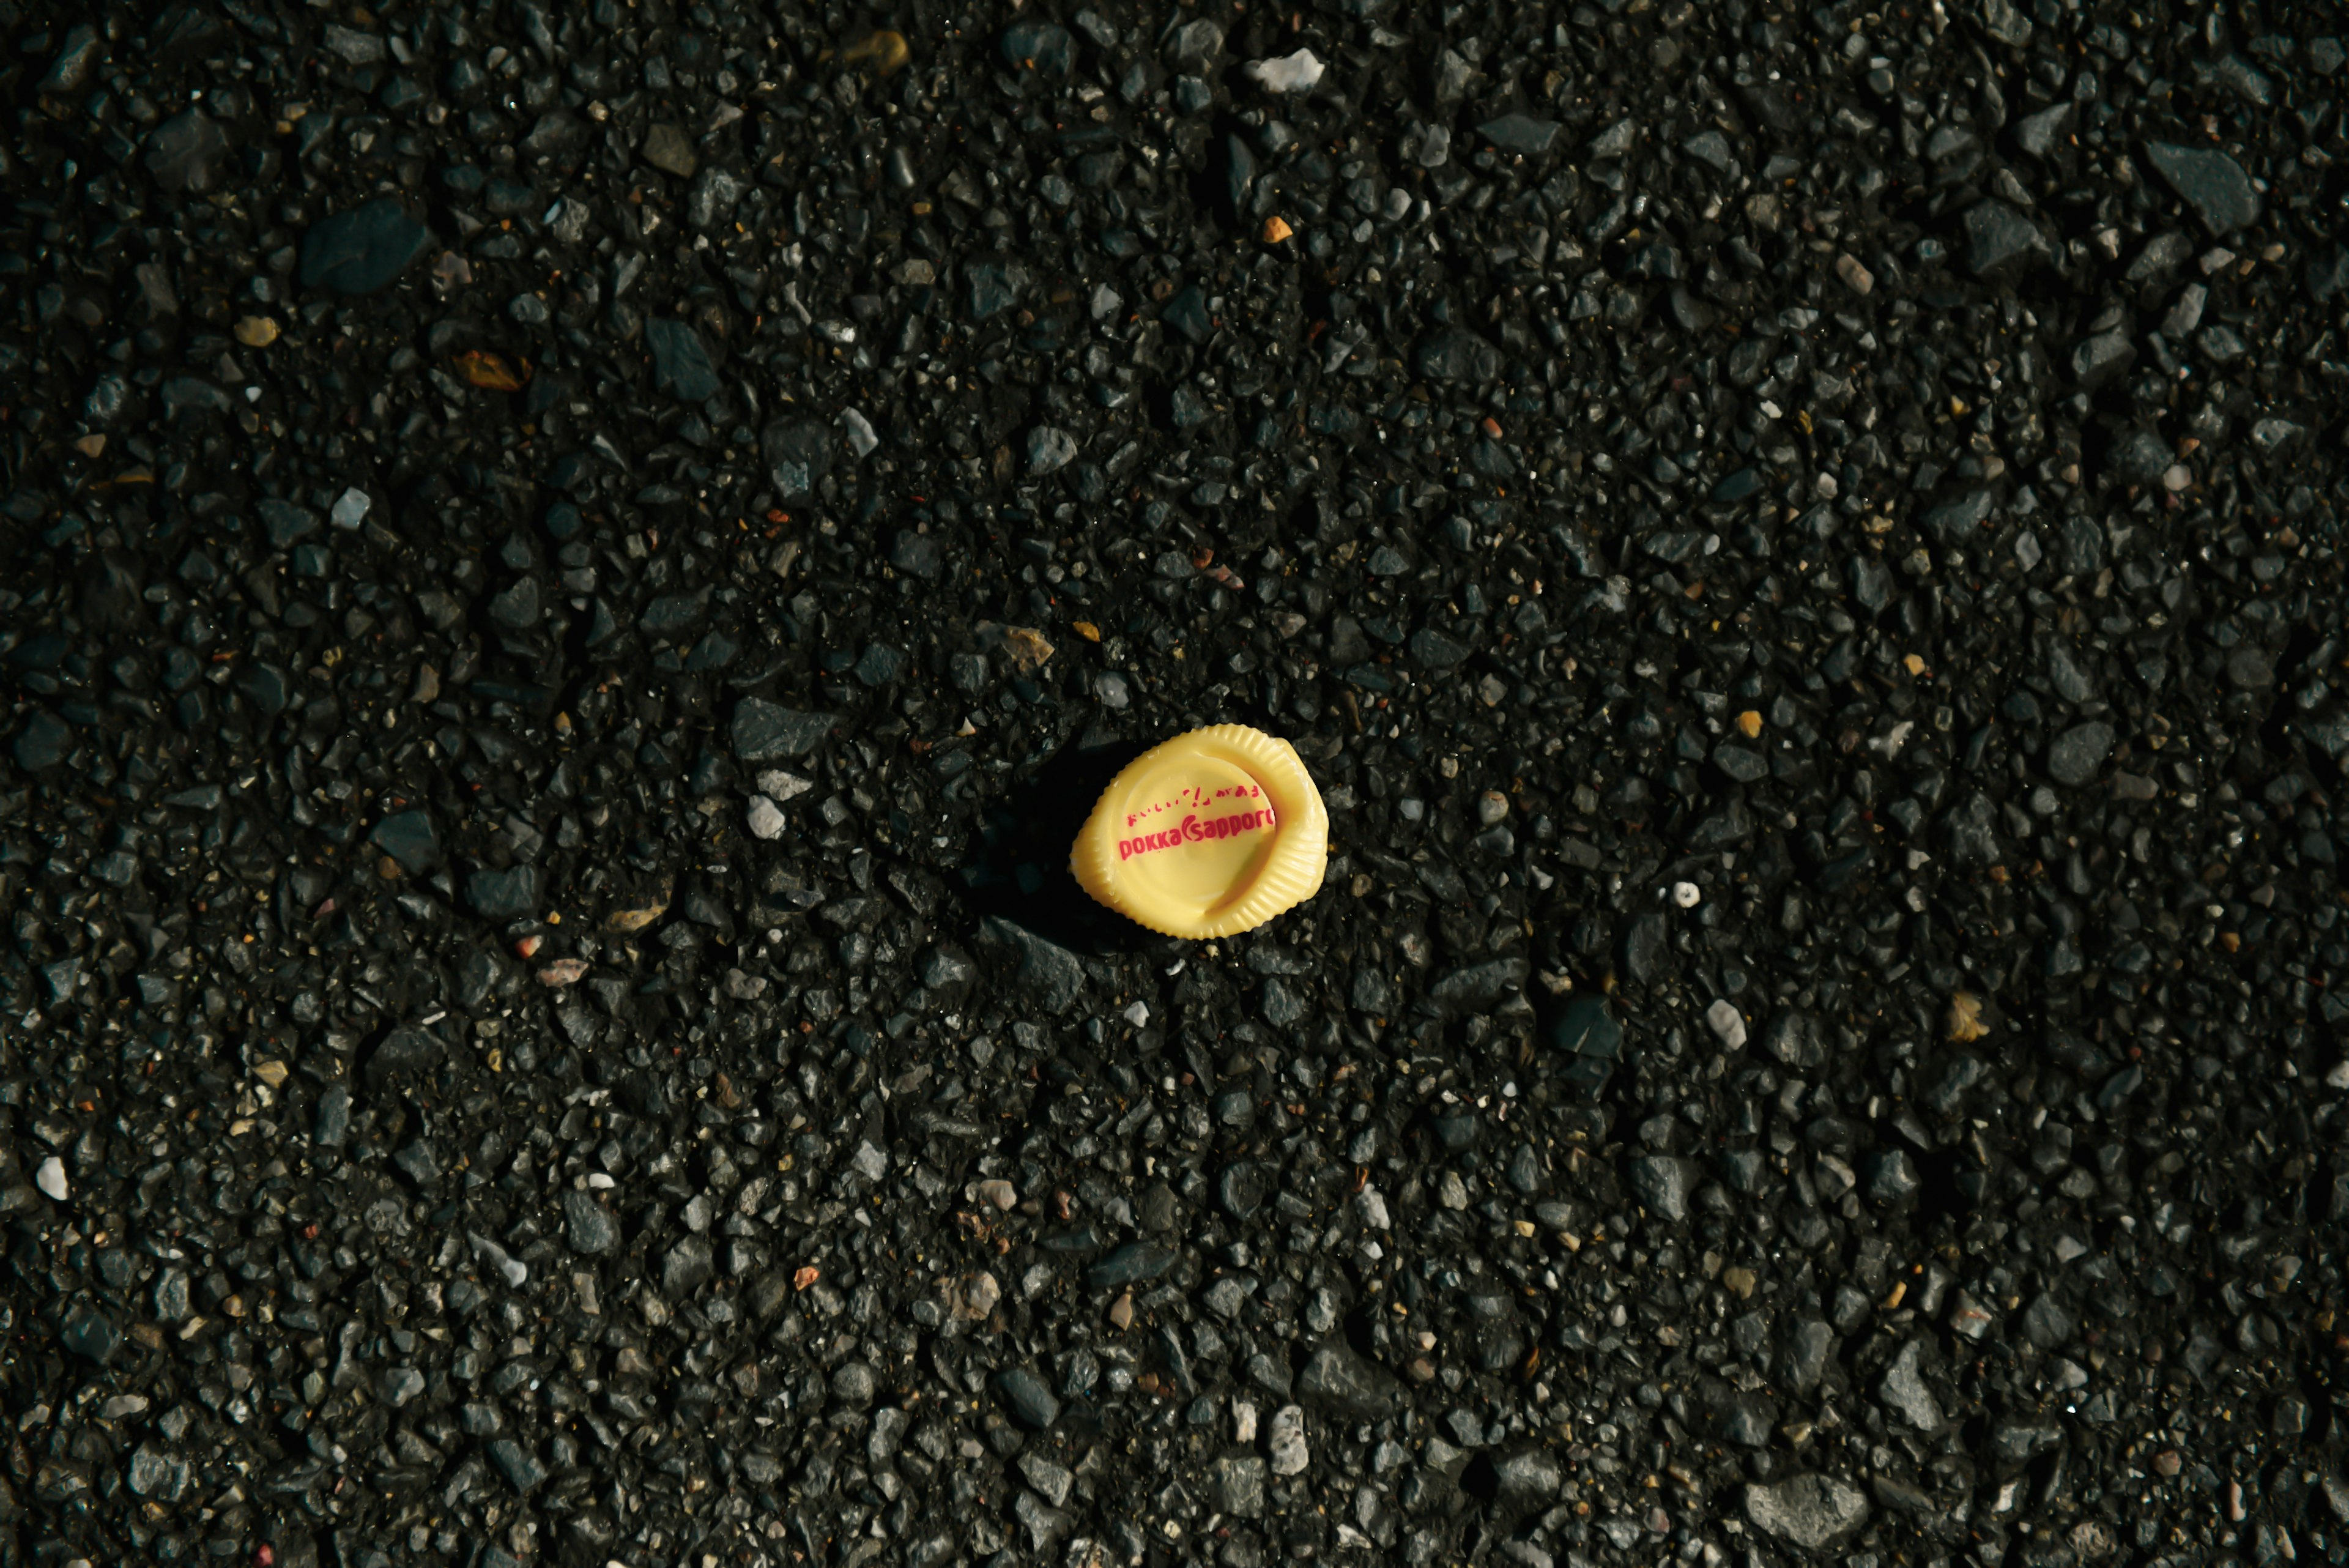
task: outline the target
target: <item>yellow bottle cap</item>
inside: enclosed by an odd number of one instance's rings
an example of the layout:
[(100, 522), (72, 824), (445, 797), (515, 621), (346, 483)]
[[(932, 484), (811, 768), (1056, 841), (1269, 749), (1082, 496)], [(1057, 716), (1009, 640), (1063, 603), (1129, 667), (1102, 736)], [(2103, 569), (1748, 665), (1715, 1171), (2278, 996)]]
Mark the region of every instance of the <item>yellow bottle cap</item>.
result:
[(1195, 940), (1230, 935), (1259, 926), (1319, 891), (1328, 857), (1328, 811), (1292, 744), (1247, 726), (1226, 724), (1190, 732), (1158, 745), (1125, 767), (1103, 792), (1071, 848), (1071, 871), (1092, 898), (1162, 935)]

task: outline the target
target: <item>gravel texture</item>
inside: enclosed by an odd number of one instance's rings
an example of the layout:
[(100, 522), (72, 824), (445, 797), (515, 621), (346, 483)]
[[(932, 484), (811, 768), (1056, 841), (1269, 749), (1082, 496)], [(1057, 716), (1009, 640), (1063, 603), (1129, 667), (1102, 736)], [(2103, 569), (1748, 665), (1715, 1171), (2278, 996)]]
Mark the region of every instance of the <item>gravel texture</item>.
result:
[[(0, 226), (0, 1564), (463, 1565), (1444, 1563), (2263, 1567), (2343, 1560), (2344, 1126), (2343, 430), (2349, 350), (2343, 20), (2330, 5), (2017, 0), (1776, 8), (1755, 1), (822, 7), (659, 0), (1, 4)], [(1294, 738), (1333, 812), (1325, 891), (1258, 932), (1208, 944), (1155, 940), (1082, 899), (1065, 853), (1095, 789), (1143, 746), (1227, 719)]]

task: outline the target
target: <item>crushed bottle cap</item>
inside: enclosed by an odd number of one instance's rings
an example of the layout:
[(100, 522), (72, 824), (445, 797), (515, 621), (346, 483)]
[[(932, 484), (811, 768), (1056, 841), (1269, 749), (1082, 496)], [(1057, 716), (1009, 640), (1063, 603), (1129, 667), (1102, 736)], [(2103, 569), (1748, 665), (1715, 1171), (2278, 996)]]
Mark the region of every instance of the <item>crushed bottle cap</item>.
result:
[(1097, 900), (1164, 935), (1196, 940), (1231, 935), (1259, 926), (1319, 891), (1328, 857), (1328, 810), (1292, 744), (1247, 726), (1228, 724), (1193, 731), (1158, 745), (1125, 767), (1103, 792), (1071, 848), (1071, 868), (1080, 884)]

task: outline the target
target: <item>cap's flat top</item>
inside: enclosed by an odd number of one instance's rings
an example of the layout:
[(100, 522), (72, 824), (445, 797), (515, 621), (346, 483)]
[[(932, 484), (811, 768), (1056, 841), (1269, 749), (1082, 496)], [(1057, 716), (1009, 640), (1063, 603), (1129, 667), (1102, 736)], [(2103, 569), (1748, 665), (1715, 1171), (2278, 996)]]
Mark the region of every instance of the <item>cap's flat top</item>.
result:
[(1245, 725), (1222, 725), (1187, 732), (1154, 748), (1123, 770), (1103, 792), (1071, 849), (1071, 869), (1091, 896), (1162, 934), (1195, 939), (1232, 934), (1258, 925), (1318, 892), (1327, 863), (1327, 808), (1291, 744)]

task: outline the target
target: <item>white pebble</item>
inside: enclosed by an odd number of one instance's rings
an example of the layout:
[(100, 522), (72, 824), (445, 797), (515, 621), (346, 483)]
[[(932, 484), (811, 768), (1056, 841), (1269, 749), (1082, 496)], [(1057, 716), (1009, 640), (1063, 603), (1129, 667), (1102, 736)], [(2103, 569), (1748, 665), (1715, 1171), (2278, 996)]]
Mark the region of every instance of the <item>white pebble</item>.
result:
[(510, 1287), (519, 1289), (527, 1282), (529, 1274), (527, 1265), (512, 1257), (495, 1242), (478, 1233), (469, 1233), (475, 1259), (486, 1262), (504, 1278)]
[(843, 420), (847, 428), (849, 444), (858, 458), (869, 455), (880, 443), (879, 438), (868, 420), (857, 410), (850, 409), (843, 411)]
[(1268, 1444), (1270, 1471), (1275, 1475), (1286, 1477), (1301, 1473), (1309, 1463), (1309, 1452), (1304, 1433), (1304, 1413), (1299, 1406), (1290, 1405), (1280, 1408), (1271, 1417)]
[(1309, 49), (1300, 48), (1288, 56), (1252, 61), (1245, 69), (1251, 79), (1272, 93), (1310, 92), (1318, 84), (1326, 67)]
[(1000, 1284), (990, 1272), (980, 1272), (961, 1289), (962, 1304), (957, 1315), (974, 1321), (985, 1320), (1001, 1298)]
[(1707, 1023), (1728, 1050), (1741, 1049), (1747, 1040), (1746, 1026), (1737, 1008), (1726, 999), (1719, 999), (1710, 1005), (1706, 1013)]
[(1236, 1441), (1240, 1444), (1250, 1444), (1256, 1440), (1257, 1430), (1257, 1411), (1253, 1403), (1237, 1399), (1232, 1406)]
[(2344, 1059), (2329, 1073), (2323, 1081), (2327, 1087), (2349, 1090), (2349, 1059)]
[(36, 1182), (40, 1190), (54, 1201), (63, 1202), (68, 1196), (68, 1186), (64, 1166), (58, 1158), (53, 1156), (45, 1159), (38, 1168), (36, 1177)]
[(1131, 1026), (1139, 1029), (1146, 1024), (1150, 1016), (1150, 1012), (1145, 1002), (1137, 999), (1123, 1012), (1122, 1015)]
[(1701, 900), (1701, 891), (1696, 884), (1687, 881), (1674, 883), (1671, 891), (1671, 898), (1676, 905), (1683, 909), (1694, 908)]
[(783, 770), (771, 769), (761, 772), (756, 779), (759, 791), (778, 804), (784, 803), (810, 791), (813, 786), (812, 781)]
[(785, 817), (775, 803), (764, 794), (753, 794), (750, 800), (746, 815), (747, 827), (753, 836), (761, 840), (773, 840), (781, 836), (787, 826)]

